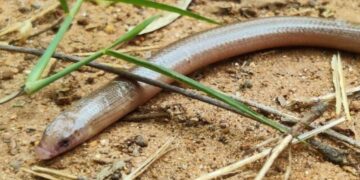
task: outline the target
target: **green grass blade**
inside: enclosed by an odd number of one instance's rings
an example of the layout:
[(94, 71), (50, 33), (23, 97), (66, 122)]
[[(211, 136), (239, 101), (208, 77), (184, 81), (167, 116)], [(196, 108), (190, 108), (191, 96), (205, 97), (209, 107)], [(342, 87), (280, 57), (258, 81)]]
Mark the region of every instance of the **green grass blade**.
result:
[(57, 33), (44, 53), (40, 58), (35, 66), (32, 70), (27, 79), (26, 83), (33, 82), (39, 79), (43, 71), (46, 67), (49, 61), (56, 49), (59, 43), (68, 29), (74, 17), (78, 11), (80, 7), (83, 2), (83, 0), (77, 0), (74, 5), (70, 12), (67, 15), (64, 21), (60, 27)]
[(105, 50), (114, 47), (119, 44), (130, 40), (137, 36), (139, 33), (160, 16), (156, 15), (145, 20), (139, 24), (131, 30), (123, 35), (115, 41), (112, 45), (107, 48), (98, 51), (87, 57), (76, 63), (70, 65), (61, 71), (51, 76), (44, 79), (39, 80), (30, 82), (27, 83), (25, 87), (25, 92), (29, 94), (31, 94), (39, 90), (53, 82), (72, 72), (89, 63), (104, 55)]
[(126, 3), (135, 5), (139, 6), (143, 6), (153, 8), (159, 9), (176, 13), (180, 14), (184, 16), (187, 16), (200, 20), (215, 24), (220, 24), (220, 23), (216, 21), (188, 11), (175, 7), (169, 5), (148, 0), (109, 0), (109, 1)]
[(89, 56), (76, 63), (70, 65), (61, 71), (51, 76), (44, 79), (39, 80), (32, 82), (26, 84), (25, 91), (26, 93), (31, 94), (45, 87), (55, 81), (74, 71), (78, 69), (82, 66), (87, 64), (90, 62), (95, 60), (103, 55), (103, 51), (98, 51)]
[(264, 116), (254, 111), (244, 104), (237, 101), (231, 98), (216, 90), (210, 88), (188, 77), (174, 71), (168, 69), (159, 65), (154, 64), (150, 62), (122, 53), (111, 50), (105, 50), (105, 54), (121, 59), (152, 70), (165, 75), (181, 82), (185, 83), (190, 86), (198, 90), (202, 91), (215, 98), (224, 102), (243, 113), (244, 115), (260, 122), (278, 130), (282, 132), (287, 132), (288, 128), (277, 122), (267, 118)]
[(108, 49), (114, 48), (116, 46), (122, 43), (130, 40), (137, 36), (137, 35), (142, 31), (150, 24), (155, 20), (160, 17), (159, 15), (155, 15), (145, 20), (129, 31), (116, 40), (115, 41), (114, 43), (107, 48)]
[(66, 1), (67, 0), (59, 0), (60, 2), (60, 4), (65, 13), (68, 13), (69, 11), (68, 5)]

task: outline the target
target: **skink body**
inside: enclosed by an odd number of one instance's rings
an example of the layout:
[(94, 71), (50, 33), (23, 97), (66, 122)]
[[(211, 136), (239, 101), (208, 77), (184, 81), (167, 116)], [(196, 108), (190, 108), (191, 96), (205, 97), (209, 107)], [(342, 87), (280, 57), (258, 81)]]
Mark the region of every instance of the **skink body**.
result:
[[(155, 63), (167, 67), (184, 74), (187, 74), (215, 62), (239, 55), (260, 50), (279, 47), (292, 46), (306, 46), (328, 48), (336, 49), (359, 53), (360, 51), (360, 27), (346, 22), (303, 17), (271, 17), (232, 24), (205, 31), (179, 41), (165, 48), (149, 60)], [(161, 89), (147, 84), (139, 83), (119, 77), (101, 89), (82, 99), (78, 103), (67, 110), (59, 114), (55, 119), (46, 129), (39, 145), (35, 151), (39, 159), (49, 159), (71, 149), (87, 140), (95, 135), (156, 95)], [(169, 83), (173, 80), (145, 68), (137, 67), (131, 71), (139, 75)]]

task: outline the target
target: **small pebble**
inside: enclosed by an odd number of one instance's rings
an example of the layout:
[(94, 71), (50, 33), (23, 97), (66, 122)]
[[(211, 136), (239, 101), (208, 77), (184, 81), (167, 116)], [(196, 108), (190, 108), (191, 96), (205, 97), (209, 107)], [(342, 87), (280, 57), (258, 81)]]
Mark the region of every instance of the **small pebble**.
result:
[(132, 155), (136, 157), (140, 155), (140, 147), (138, 146), (133, 146), (132, 153)]
[(276, 101), (279, 105), (284, 107), (285, 105), (286, 107), (287, 103), (286, 99), (282, 96), (278, 96), (276, 99)]
[(4, 133), (2, 136), (3, 142), (6, 143), (10, 143), (12, 136), (10, 133)]
[(103, 146), (108, 146), (109, 144), (109, 140), (107, 139), (102, 139), (101, 141), (100, 139), (100, 144)]
[(259, 16), (258, 15), (258, 13), (252, 8), (244, 8), (240, 9), (241, 16), (242, 15), (247, 18), (251, 18)]
[(116, 173), (111, 175), (111, 180), (120, 180), (122, 176), (120, 173)]
[(228, 144), (228, 141), (226, 137), (224, 136), (220, 136), (218, 139), (218, 141), (224, 144)]
[(107, 24), (104, 29), (105, 32), (109, 34), (113, 34), (115, 31), (116, 30), (114, 25), (112, 24)]
[(0, 80), (8, 80), (13, 79), (13, 77), (15, 73), (12, 71), (8, 69), (9, 70), (5, 70), (1, 72), (0, 73)]
[(20, 171), (19, 170), (21, 167), (23, 163), (23, 162), (18, 160), (14, 160), (10, 162), (10, 166), (16, 171)]
[(220, 123), (220, 128), (224, 129), (228, 127), (228, 123), (225, 121), (223, 119)]
[(350, 107), (349, 108), (354, 111), (359, 111), (360, 109), (360, 101), (355, 100), (350, 103)]
[(77, 20), (77, 24), (83, 26), (87, 26), (89, 23), (89, 21), (87, 17), (81, 17)]
[(143, 147), (147, 147), (148, 145), (148, 143), (143, 136), (139, 135), (137, 135), (134, 140), (134, 141), (138, 146)]

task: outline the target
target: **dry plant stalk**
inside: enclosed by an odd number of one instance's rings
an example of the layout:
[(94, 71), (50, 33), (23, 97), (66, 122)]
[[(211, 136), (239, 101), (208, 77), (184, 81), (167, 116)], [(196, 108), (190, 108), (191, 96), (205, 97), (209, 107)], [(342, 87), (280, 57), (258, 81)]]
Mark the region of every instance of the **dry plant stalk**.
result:
[(256, 180), (262, 180), (276, 159), (285, 148), (290, 144), (294, 137), (297, 137), (304, 128), (309, 124), (315, 120), (319, 117), (326, 111), (327, 107), (327, 106), (321, 103), (311, 109), (311, 111), (306, 114), (302, 120), (298, 123), (291, 129), (290, 134), (283, 138), (281, 142), (274, 148), (273, 148), (272, 152), (270, 156), (261, 169), (255, 179)]
[(284, 180), (289, 180), (291, 175), (292, 159), (292, 153), (291, 148), (290, 146), (288, 153), (288, 163), (289, 163), (286, 169), (285, 175), (284, 176)]
[[(121, 49), (119, 49), (120, 52), (125, 53), (131, 52), (146, 51), (150, 50), (159, 49), (163, 48), (165, 45), (153, 45), (151, 46), (137, 47), (133, 47)], [(75, 53), (71, 55), (78, 56), (88, 56), (94, 53), (95, 52), (84, 52), (80, 53)]]
[[(246, 165), (256, 161), (267, 156), (271, 153), (272, 148), (267, 148), (259, 153), (255, 154), (252, 156), (246, 158), (227, 166), (207, 174), (205, 174), (196, 179), (197, 180), (208, 180), (212, 179), (229, 174), (242, 167)], [(325, 131), (337, 125), (346, 121), (347, 120), (343, 117), (331, 121), (325, 125), (312, 130), (302, 134), (298, 136), (298, 138), (291, 141), (292, 145), (300, 142), (298, 139), (300, 139), (302, 141), (310, 138), (315, 136), (320, 133)]]
[(338, 52), (337, 57), (335, 54), (334, 56), (336, 57), (337, 61), (337, 65), (338, 71), (339, 81), (341, 92), (341, 97), (342, 103), (347, 120), (351, 120), (351, 118), (350, 114), (348, 101), (346, 93), (345, 80), (343, 72), (342, 62), (341, 61), (340, 55)]
[(45, 173), (39, 173), (29, 169), (23, 168), (20, 169), (23, 171), (29, 173), (35, 176), (43, 178), (49, 180), (61, 180), (57, 178)]
[(293, 136), (291, 135), (287, 135), (276, 147), (271, 150), (271, 155), (265, 163), (262, 168), (259, 172), (255, 179), (255, 180), (259, 180), (263, 179), (263, 178), (266, 174), (268, 170), (269, 170), (273, 163), (280, 154), (290, 143), (293, 138)]
[[(331, 101), (335, 99), (336, 95), (335, 93), (329, 93), (324, 95), (316, 97), (304, 98), (293, 99), (288, 102), (286, 106), (289, 109), (294, 109), (296, 106), (301, 107), (308, 107), (313, 105), (319, 102)], [(346, 90), (346, 94), (347, 96), (351, 96), (356, 94), (360, 92), (360, 86), (357, 86)]]
[(38, 13), (28, 19), (23, 21), (24, 22), (18, 22), (7, 27), (1, 30), (0, 31), (0, 36), (3, 36), (7, 34), (15, 31), (19, 31), (24, 24), (32, 23), (34, 21), (39, 18), (44, 16), (46, 14), (54, 10), (60, 5), (59, 1), (52, 1), (49, 6), (46, 8), (42, 10)]
[(176, 138), (171, 138), (163, 145), (153, 154), (141, 164), (138, 168), (133, 171), (128, 175), (123, 178), (123, 180), (133, 180), (140, 175), (153, 163), (158, 159), (164, 155), (171, 150), (170, 147), (170, 146), (175, 139)]
[(356, 129), (355, 122), (351, 120), (350, 112), (349, 108), (348, 99), (346, 94), (345, 81), (343, 70), (343, 68), (341, 60), (340, 54), (338, 51), (337, 55), (333, 55), (332, 62), (331, 61), (333, 72), (333, 79), (335, 88), (336, 100), (336, 114), (340, 116), (341, 110), (341, 104), (344, 109), (344, 111), (346, 115), (347, 120), (351, 121), (352, 122), (351, 128), (355, 135), (355, 139), (359, 141), (359, 137)]
[(32, 171), (40, 173), (44, 173), (49, 175), (53, 175), (69, 179), (74, 180), (80, 179), (76, 176), (71, 174), (66, 173), (62, 171), (57, 170), (43, 167), (37, 166), (33, 166), (31, 169)]
[(336, 108), (336, 115), (340, 115), (342, 108), (342, 98), (341, 93), (340, 82), (338, 68), (338, 64), (337, 57), (334, 55), (332, 59), (331, 63), (333, 78), (333, 82), (335, 90)]

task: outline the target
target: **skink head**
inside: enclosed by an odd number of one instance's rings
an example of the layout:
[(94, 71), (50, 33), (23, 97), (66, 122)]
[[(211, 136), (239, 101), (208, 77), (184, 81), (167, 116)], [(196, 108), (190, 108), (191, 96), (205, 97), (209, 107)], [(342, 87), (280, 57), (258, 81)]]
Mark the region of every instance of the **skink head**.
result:
[(73, 148), (80, 143), (82, 138), (81, 129), (76, 125), (75, 121), (76, 117), (69, 113), (64, 113), (59, 116), (49, 125), (45, 131), (43, 136), (38, 146), (35, 151), (37, 158), (43, 160), (50, 159), (68, 150)]

